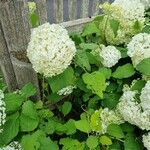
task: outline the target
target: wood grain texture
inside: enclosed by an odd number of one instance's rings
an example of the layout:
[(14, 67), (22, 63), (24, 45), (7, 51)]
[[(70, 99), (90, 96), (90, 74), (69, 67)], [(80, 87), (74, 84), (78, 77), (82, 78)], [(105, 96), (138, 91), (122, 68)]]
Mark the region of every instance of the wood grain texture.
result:
[(55, 23), (58, 23), (63, 22), (63, 0), (54, 0), (54, 13), (55, 19)]
[(83, 1), (82, 8), (82, 14), (81, 18), (85, 18), (89, 17), (89, 0), (81, 0)]
[(45, 24), (43, 23), (47, 22), (48, 18), (47, 20), (47, 5), (46, 0), (35, 0), (36, 5), (37, 9), (37, 13), (39, 17), (39, 23), (41, 24)]
[(69, 20), (76, 20), (77, 18), (77, 0), (68, 0), (68, 10), (69, 16)]
[(99, 9), (100, 1), (99, 0), (95, 0), (93, 1), (92, 10), (92, 16), (95, 16), (99, 14), (100, 7)]
[[(10, 86), (10, 84), (18, 85), (18, 88), (22, 88), (25, 84), (31, 82), (36, 86), (38, 91), (39, 91), (37, 77), (34, 71), (30, 65), (30, 70), (27, 66), (27, 65), (28, 64), (23, 61), (27, 59), (26, 56), (26, 51), (27, 47), (30, 37), (30, 26), (28, 20), (28, 9), (27, 0), (8, 0), (6, 1), (1, 1), (0, 4), (0, 19), (3, 32), (2, 38), (5, 39), (6, 43), (4, 46), (4, 44), (2, 45), (4, 53), (3, 52), (1, 57), (5, 57), (6, 54), (7, 56), (7, 62), (5, 63), (9, 63), (10, 68), (10, 71), (12, 71), (12, 76), (8, 71), (6, 67), (8, 67), (4, 64), (4, 60), (2, 64), (1, 62), (1, 67), (6, 79), (7, 84)], [(16, 63), (12, 58), (15, 57), (15, 60), (19, 59)], [(40, 98), (38, 93), (36, 98)], [(8, 73), (4, 73), (6, 72), (6, 69)], [(11, 63), (10, 64), (10, 60), (11, 58)], [(11, 79), (14, 78), (14, 81)], [(13, 67), (10, 66), (12, 64)], [(12, 81), (12, 83), (8, 82)]]
[(14, 72), (12, 63), (11, 62), (10, 56), (8, 50), (6, 41), (4, 35), (1, 23), (0, 21), (0, 64), (1, 70), (4, 76), (9, 92), (10, 91), (16, 90), (18, 87), (16, 77)]

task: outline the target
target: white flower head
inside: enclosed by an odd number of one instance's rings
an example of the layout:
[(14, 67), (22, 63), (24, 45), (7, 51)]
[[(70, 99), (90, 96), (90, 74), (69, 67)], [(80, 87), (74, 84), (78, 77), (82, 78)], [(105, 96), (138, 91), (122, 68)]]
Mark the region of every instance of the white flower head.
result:
[(134, 67), (135, 66), (140, 63), (143, 59), (148, 58), (150, 57), (150, 34), (144, 33), (140, 33), (136, 35), (135, 35), (127, 46), (128, 50), (127, 54), (131, 57)]
[(147, 135), (143, 135), (143, 142), (144, 146), (148, 149), (146, 150), (150, 150), (150, 131)]
[(62, 89), (57, 92), (58, 95), (68, 95), (72, 93), (74, 91), (72, 90), (76, 88), (76, 86), (69, 85), (71, 86), (68, 86)]
[(121, 57), (121, 55), (120, 51), (113, 46), (109, 46), (102, 48), (102, 50), (100, 52), (100, 57), (102, 57), (103, 61), (102, 59), (102, 64), (106, 67), (111, 67), (115, 65)]
[(36, 9), (36, 3), (34, 2), (28, 2), (29, 12), (30, 14), (34, 13), (34, 12)]
[(124, 119), (124, 120), (129, 122), (130, 123), (135, 125), (144, 130), (144, 129), (146, 130), (150, 130), (150, 115), (147, 111), (143, 111), (141, 105), (142, 104), (139, 104), (136, 100), (136, 92), (134, 91), (125, 91), (121, 97), (117, 107), (118, 111)]
[(5, 124), (6, 120), (6, 106), (5, 108), (6, 105), (4, 101), (3, 100), (4, 96), (3, 91), (0, 90), (0, 133), (3, 131), (2, 126)]
[(8, 145), (6, 147), (0, 148), (0, 150), (23, 150), (19, 142), (15, 141), (12, 142)]
[(115, 0), (112, 5), (117, 5), (122, 8), (123, 12), (123, 15), (126, 20), (130, 22), (134, 22), (138, 20), (139, 22), (143, 22), (145, 21), (144, 14), (145, 11), (144, 6), (140, 1), (136, 0)]
[(148, 81), (147, 82), (144, 88), (142, 89), (140, 97), (142, 109), (145, 111), (148, 111), (150, 115), (150, 80)]
[(47, 77), (51, 77), (62, 73), (71, 63), (72, 60), (75, 55), (76, 51), (76, 48), (74, 43), (69, 37), (67, 30), (65, 29), (61, 26), (57, 24), (52, 24), (46, 23), (36, 28), (34, 28), (31, 34), (31, 38), (27, 49), (27, 55), (29, 59), (32, 64), (35, 71), (40, 73)]

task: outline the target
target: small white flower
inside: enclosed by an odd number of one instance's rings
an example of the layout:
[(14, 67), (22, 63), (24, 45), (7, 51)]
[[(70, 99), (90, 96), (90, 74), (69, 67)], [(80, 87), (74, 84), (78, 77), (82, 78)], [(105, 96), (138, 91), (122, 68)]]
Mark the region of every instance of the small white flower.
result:
[(148, 58), (150, 57), (150, 34), (144, 33), (140, 33), (136, 35), (135, 35), (127, 46), (128, 50), (127, 54), (131, 57), (134, 67), (135, 66), (140, 63), (143, 59)]
[(71, 63), (72, 60), (75, 55), (76, 51), (76, 48), (74, 43), (69, 37), (67, 30), (65, 29), (61, 26), (57, 24), (52, 24), (46, 23), (36, 28), (34, 28), (31, 34), (31, 38), (27, 49), (27, 55), (29, 59), (32, 64), (35, 71), (40, 73), (47, 77), (51, 77), (62, 73)]
[(76, 86), (70, 86), (72, 85), (68, 86), (62, 89), (57, 92), (58, 95), (68, 95), (72, 93), (74, 91), (72, 90), (76, 88)]
[(102, 59), (102, 64), (106, 67), (111, 67), (115, 65), (121, 57), (121, 55), (120, 51), (113, 46), (109, 46), (102, 48), (102, 50), (100, 52), (100, 57), (102, 57), (103, 61)]
[(2, 90), (0, 90), (0, 133), (3, 131), (2, 126), (5, 124), (6, 120), (6, 106), (5, 108), (6, 105), (4, 101), (3, 102), (4, 95)]
[(28, 2), (29, 12), (31, 15), (36, 9), (36, 3), (34, 2)]
[(140, 0), (140, 2), (144, 5), (145, 9), (149, 9), (150, 7), (150, 0)]
[(147, 82), (144, 88), (142, 89), (140, 97), (142, 109), (145, 111), (148, 111), (150, 115), (150, 80), (148, 81)]
[(8, 145), (6, 147), (0, 148), (0, 150), (23, 150), (21, 147), (20, 143), (16, 142), (18, 141), (14, 141), (12, 142)]
[(148, 149), (146, 150), (150, 150), (150, 131), (147, 135), (143, 135), (143, 142), (144, 146)]

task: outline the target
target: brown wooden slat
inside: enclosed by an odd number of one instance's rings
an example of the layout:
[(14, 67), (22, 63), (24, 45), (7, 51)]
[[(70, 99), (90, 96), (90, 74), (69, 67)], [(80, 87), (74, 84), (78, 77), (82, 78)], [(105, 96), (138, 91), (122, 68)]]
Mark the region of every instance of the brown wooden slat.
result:
[(82, 14), (81, 18), (85, 18), (89, 17), (89, 0), (81, 0), (83, 1), (82, 8)]
[(69, 16), (69, 20), (76, 20), (77, 18), (77, 0), (68, 0), (68, 10)]
[(36, 5), (37, 9), (37, 11), (39, 18), (39, 23), (41, 24), (45, 24), (43, 23), (47, 22), (47, 5), (46, 0), (35, 0)]
[(95, 16), (99, 14), (99, 10), (100, 10), (99, 6), (100, 4), (99, 0), (94, 0), (93, 2), (92, 11), (92, 15)]
[(54, 0), (54, 12), (55, 16), (54, 14), (55, 18), (55, 23), (58, 23), (63, 22), (63, 0)]

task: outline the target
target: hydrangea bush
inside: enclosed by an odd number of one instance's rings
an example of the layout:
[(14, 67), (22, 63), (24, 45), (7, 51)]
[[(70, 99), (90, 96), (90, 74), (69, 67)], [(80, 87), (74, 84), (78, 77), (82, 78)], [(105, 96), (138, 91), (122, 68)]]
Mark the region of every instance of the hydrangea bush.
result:
[[(33, 28), (27, 50), (27, 55), (31, 63), (34, 70), (38, 73), (41, 90), (41, 100), (31, 100), (36, 93), (36, 89), (30, 82), (21, 89), (10, 93), (3, 87), (0, 91), (0, 150), (94, 150), (150, 150), (150, 8), (149, 0), (116, 0), (111, 4), (105, 3), (99, 7), (103, 9), (103, 15), (95, 17), (91, 22), (84, 27), (82, 31), (69, 34), (63, 26), (56, 24), (52, 24), (46, 23), (37, 27), (38, 21), (32, 21)], [(29, 6), (31, 21), (35, 16), (36, 6), (31, 2)]]

